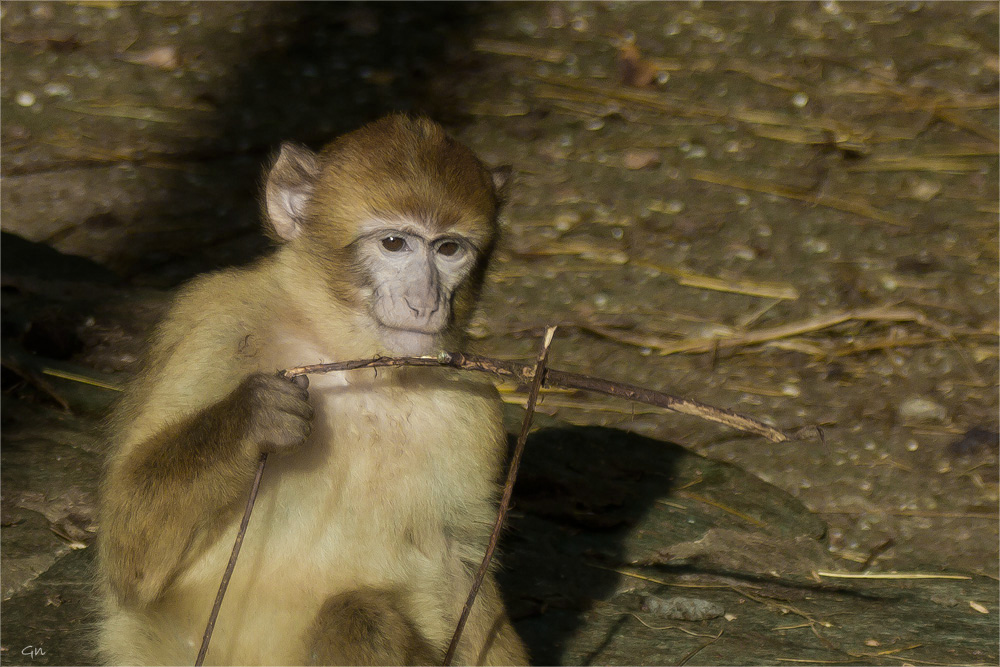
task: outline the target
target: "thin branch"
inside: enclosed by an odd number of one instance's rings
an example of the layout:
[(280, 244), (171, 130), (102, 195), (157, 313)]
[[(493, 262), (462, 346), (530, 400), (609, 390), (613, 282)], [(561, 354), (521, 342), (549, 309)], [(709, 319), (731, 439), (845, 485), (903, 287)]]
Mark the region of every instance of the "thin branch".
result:
[(846, 572), (816, 571), (816, 574), (822, 577), (848, 579), (903, 579), (907, 580), (918, 579), (942, 579), (971, 580), (972, 576), (934, 573), (909, 573), (887, 572)]
[[(762, 436), (773, 442), (785, 442), (789, 438), (778, 429), (746, 416), (699, 402), (628, 384), (612, 382), (595, 377), (544, 368), (555, 327), (548, 327), (543, 347), (536, 365), (528, 365), (469, 354), (443, 352), (437, 356), (407, 357), (382, 357), (294, 367), (282, 371), (283, 377), (292, 378), (302, 375), (380, 367), (449, 367), (457, 369), (490, 373), (505, 378), (531, 383), (525, 418), (505, 485), (499, 512), (485, 557), (475, 580), (444, 664), (449, 664), (461, 632), (491, 559), (506, 512), (538, 393), (543, 383), (550, 387), (587, 390), (637, 401), (698, 417)], [(202, 667), (221, 605), (239, 554), (259, 488), (267, 457), (262, 454), (234, 546), (209, 618), (195, 666)]]
[(236, 564), (257, 495), (268, 455), (262, 452), (257, 469), (229, 561), (226, 568), (203, 636), (203, 640), (194, 666), (199, 667), (203, 665), (223, 599)]
[(711, 640), (703, 644), (686, 654), (677, 664), (678, 666), (682, 666), (686, 664), (697, 654), (720, 639), (724, 632), (725, 628), (721, 628), (719, 634), (714, 636)]
[[(544, 385), (551, 388), (581, 389), (641, 402), (723, 424), (736, 429), (762, 436), (773, 442), (785, 442), (789, 438), (778, 429), (741, 414), (688, 399), (636, 386), (549, 368), (545, 374)], [(424, 367), (444, 366), (464, 370), (484, 372), (523, 383), (531, 382), (534, 378), (534, 367), (516, 362), (495, 359), (469, 354), (444, 352), (437, 356), (409, 357), (378, 357), (371, 359), (309, 365), (288, 369), (285, 373), (290, 376), (377, 367), (419, 366)]]
[(493, 529), (482, 561), (474, 579), (468, 598), (464, 606), (443, 662), (445, 666), (451, 665), (454, 654), (475, 600), (492, 560), (507, 513), (539, 392), (546, 374), (545, 368), (550, 346), (557, 327), (548, 327), (535, 365), (532, 370), (533, 376), (521, 428), (512, 457)]
[(64, 412), (71, 412), (69, 404), (64, 397), (59, 394), (52, 386), (52, 385), (31, 370), (25, 368), (12, 358), (5, 358), (0, 361), (0, 365), (20, 377), (32, 386), (43, 393), (59, 405)]

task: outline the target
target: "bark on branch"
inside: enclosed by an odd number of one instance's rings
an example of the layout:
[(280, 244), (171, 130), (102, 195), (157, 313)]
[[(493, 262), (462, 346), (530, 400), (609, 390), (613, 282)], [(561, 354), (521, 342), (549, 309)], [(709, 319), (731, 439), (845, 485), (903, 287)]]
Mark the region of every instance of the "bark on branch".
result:
[[(762, 436), (773, 442), (785, 442), (789, 438), (780, 430), (748, 416), (688, 399), (641, 387), (554, 369), (546, 369), (543, 384), (551, 388), (581, 389), (641, 402), (723, 424), (739, 430)], [(383, 367), (419, 366), (426, 367), (449, 367), (461, 370), (482, 372), (528, 384), (534, 379), (534, 364), (525, 364), (464, 353), (444, 352), (437, 356), (405, 357), (377, 357), (370, 359), (309, 365), (287, 369), (284, 373), (290, 377), (306, 374)]]

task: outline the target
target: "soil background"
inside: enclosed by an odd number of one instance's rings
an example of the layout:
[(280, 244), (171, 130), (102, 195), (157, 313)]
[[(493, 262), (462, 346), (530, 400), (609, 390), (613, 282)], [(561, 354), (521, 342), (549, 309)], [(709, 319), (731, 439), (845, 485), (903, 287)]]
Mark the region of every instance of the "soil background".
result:
[[(200, 272), (249, 261), (267, 249), (258, 213), (261, 170), (284, 139), (314, 146), (391, 111), (426, 113), (492, 164), (512, 164), (517, 175), (500, 245), (471, 334), (476, 352), (508, 359), (531, 360), (545, 325), (559, 324), (550, 366), (658, 389), (753, 415), (794, 436), (777, 445), (690, 417), (586, 394), (545, 391), (504, 544), (503, 585), (513, 616), (539, 664), (996, 664), (998, 659), (998, 11), (996, 3), (147, 3), (99, 2), (0, 2), (3, 272), (3, 663), (90, 664), (94, 615), (89, 581), (94, 495), (104, 449), (98, 424), (176, 286)], [(521, 392), (502, 386), (516, 430)]]

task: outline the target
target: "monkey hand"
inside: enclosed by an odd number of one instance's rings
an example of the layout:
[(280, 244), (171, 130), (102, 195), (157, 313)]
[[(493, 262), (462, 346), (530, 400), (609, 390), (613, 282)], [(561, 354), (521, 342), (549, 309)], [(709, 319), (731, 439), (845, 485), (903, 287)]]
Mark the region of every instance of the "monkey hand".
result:
[(246, 378), (234, 393), (235, 404), (243, 406), (245, 417), (244, 444), (255, 459), (261, 453), (285, 453), (293, 451), (303, 444), (310, 434), (313, 409), (308, 402), (308, 380), (304, 375), (291, 380), (277, 375), (262, 373), (255, 373)]

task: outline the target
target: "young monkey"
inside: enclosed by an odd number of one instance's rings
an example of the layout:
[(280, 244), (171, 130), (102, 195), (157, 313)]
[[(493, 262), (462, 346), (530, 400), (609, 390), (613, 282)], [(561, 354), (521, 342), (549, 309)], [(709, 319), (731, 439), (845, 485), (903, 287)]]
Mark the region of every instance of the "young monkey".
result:
[[(509, 172), (488, 169), (432, 121), (392, 115), (337, 139), (319, 153), (286, 143), (266, 177), (265, 213), (278, 250), (251, 266), (203, 276), (184, 287), (154, 336), (146, 364), (114, 413), (112, 449), (102, 487), (99, 567), (104, 613), (99, 642), (105, 661), (117, 664), (193, 665), (261, 452), (271, 453), (251, 521), (214, 633), (205, 664), (440, 664), (489, 537), (506, 443), (497, 393), (488, 382), (439, 368), (406, 368), (313, 376), (312, 385), (280, 379), (275, 371), (303, 364), (387, 355), (418, 355), (459, 348), (497, 233), (497, 218)], [(525, 649), (507, 619), (495, 582), (486, 578), (455, 656), (457, 664), (527, 664)]]

